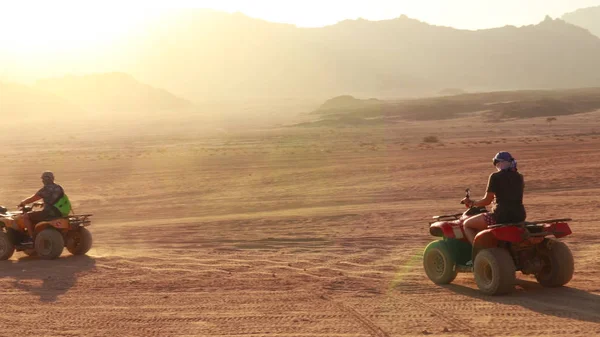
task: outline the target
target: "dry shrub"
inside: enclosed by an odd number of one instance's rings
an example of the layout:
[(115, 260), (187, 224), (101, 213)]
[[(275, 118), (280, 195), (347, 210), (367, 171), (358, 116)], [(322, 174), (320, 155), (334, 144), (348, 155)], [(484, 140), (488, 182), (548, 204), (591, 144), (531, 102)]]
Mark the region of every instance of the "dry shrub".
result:
[(423, 142), (426, 143), (438, 143), (439, 141), (438, 137), (436, 136), (427, 136), (423, 138)]

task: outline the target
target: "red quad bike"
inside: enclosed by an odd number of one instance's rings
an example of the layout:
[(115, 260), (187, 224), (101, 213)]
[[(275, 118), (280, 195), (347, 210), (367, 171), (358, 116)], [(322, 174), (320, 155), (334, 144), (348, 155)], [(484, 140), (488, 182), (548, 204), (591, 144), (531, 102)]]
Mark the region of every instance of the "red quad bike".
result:
[[(548, 287), (561, 287), (571, 280), (574, 270), (574, 260), (571, 252), (566, 244), (555, 239), (564, 237), (572, 233), (567, 221), (572, 219), (557, 219), (529, 222), (498, 224), (491, 226), (477, 234), (472, 245), (467, 240), (464, 231), (463, 224), (468, 218), (487, 211), (485, 207), (470, 207), (463, 213), (449, 215), (433, 216), (434, 222), (430, 222), (430, 234), (443, 238), (430, 243), (424, 251), (423, 264), (425, 271), (430, 280), (437, 284), (449, 284), (454, 280), (458, 272), (473, 272), (476, 283), (481, 292), (490, 295), (506, 294), (512, 290), (516, 281), (516, 270), (526, 275), (532, 274), (541, 285)], [(469, 198), (470, 192), (468, 188), (465, 195)], [(473, 261), (473, 265), (467, 265), (468, 261)]]

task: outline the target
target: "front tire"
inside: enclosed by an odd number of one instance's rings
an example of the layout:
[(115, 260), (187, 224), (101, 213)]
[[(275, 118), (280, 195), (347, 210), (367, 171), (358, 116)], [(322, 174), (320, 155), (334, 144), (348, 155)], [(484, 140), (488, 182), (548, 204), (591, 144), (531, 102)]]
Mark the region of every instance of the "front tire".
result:
[(8, 260), (14, 253), (15, 249), (14, 245), (9, 236), (6, 232), (0, 230), (0, 260)]
[(559, 287), (568, 283), (572, 278), (574, 271), (574, 258), (569, 248), (565, 243), (551, 239), (547, 239), (541, 244), (546, 247), (541, 250), (540, 255), (544, 261), (545, 265), (540, 273), (535, 275), (536, 279), (542, 286), (549, 287)]
[(498, 295), (507, 293), (513, 290), (516, 280), (516, 268), (513, 260), (510, 254), (506, 249), (498, 248), (482, 249), (476, 256), (474, 262), (474, 272), (475, 280), (479, 289), (485, 294), (490, 295)]
[(35, 249), (37, 253), (40, 258), (48, 260), (57, 258), (61, 255), (64, 248), (64, 240), (62, 234), (54, 229), (48, 228), (43, 230), (36, 236), (35, 243)]
[(442, 239), (431, 243), (425, 249), (423, 256), (423, 266), (428, 277), (432, 281), (436, 284), (449, 284), (457, 277), (456, 263), (446, 244)]
[(83, 227), (76, 231), (72, 231), (67, 234), (67, 249), (71, 254), (76, 255), (82, 255), (87, 253), (91, 249), (92, 245), (92, 236), (89, 230)]

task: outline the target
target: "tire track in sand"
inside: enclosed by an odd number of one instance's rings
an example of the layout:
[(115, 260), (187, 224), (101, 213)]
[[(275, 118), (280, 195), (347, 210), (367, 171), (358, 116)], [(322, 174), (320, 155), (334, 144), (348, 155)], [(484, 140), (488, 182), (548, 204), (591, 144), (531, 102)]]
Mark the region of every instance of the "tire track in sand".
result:
[(329, 301), (341, 310), (346, 313), (355, 318), (372, 336), (381, 337), (390, 337), (390, 335), (372, 321), (353, 308), (344, 304), (340, 302), (335, 301), (328, 296), (322, 294), (319, 298)]

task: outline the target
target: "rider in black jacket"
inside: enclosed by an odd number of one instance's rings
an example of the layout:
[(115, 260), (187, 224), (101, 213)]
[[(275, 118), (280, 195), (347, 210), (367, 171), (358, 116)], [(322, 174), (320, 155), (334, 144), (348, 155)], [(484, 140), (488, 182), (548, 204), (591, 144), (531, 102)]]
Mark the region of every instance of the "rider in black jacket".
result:
[(493, 163), (497, 171), (490, 175), (485, 195), (483, 199), (475, 201), (466, 198), (462, 201), (468, 206), (482, 207), (490, 204), (495, 200), (495, 205), (490, 212), (480, 214), (466, 220), (464, 224), (464, 229), (467, 239), (472, 243), (477, 232), (485, 229), (489, 226), (499, 223), (521, 222), (525, 220), (526, 216), (526, 212), (523, 203), (524, 181), (523, 176), (517, 170), (517, 161), (507, 152), (499, 152), (493, 159)]

